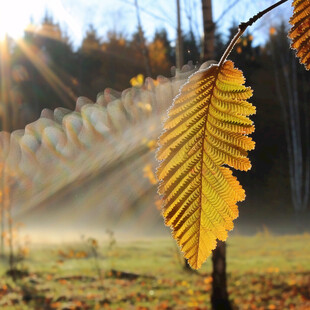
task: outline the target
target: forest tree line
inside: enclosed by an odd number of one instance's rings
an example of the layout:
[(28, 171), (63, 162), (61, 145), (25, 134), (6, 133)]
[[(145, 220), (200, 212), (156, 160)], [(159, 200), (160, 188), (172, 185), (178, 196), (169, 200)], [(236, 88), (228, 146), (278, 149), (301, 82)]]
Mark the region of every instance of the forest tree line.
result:
[[(0, 69), (6, 72), (6, 83), (10, 89), (6, 104), (2, 102), (1, 130), (11, 131), (22, 128), (28, 123), (37, 119), (44, 108), (54, 109), (62, 106), (73, 110), (77, 96), (85, 96), (95, 101), (96, 95), (107, 87), (120, 91), (130, 87), (130, 79), (139, 74), (146, 76), (147, 70), (141, 45), (141, 35), (138, 30), (130, 37), (110, 31), (104, 40), (98, 36), (96, 30), (90, 25), (80, 46), (74, 50), (69, 39), (51, 17), (46, 16), (39, 27), (29, 26), (25, 31), (23, 39), (18, 41), (7, 40), (7, 57), (0, 57)], [(289, 182), (288, 156), (286, 134), (286, 121), (284, 110), (292, 96), (298, 97), (298, 108), (296, 112), (299, 120), (303, 159), (307, 158), (309, 149), (306, 142), (309, 141), (309, 87), (309, 74), (298, 63), (289, 47), (286, 27), (282, 24), (275, 28), (270, 28), (269, 38), (264, 46), (253, 46), (253, 38), (255, 34), (247, 33), (239, 41), (230, 57), (246, 76), (246, 84), (251, 86), (254, 90), (252, 101), (257, 108), (257, 114), (252, 117), (257, 127), (253, 137), (256, 142), (256, 150), (249, 155), (254, 167), (246, 175), (241, 173), (238, 177), (248, 193), (247, 204), (253, 206), (245, 212), (265, 210), (269, 212), (291, 210), (290, 192), (282, 189), (290, 187)], [(176, 58), (174, 43), (170, 41), (166, 30), (163, 28), (156, 31), (152, 39), (146, 42), (147, 57), (152, 78), (161, 75), (171, 77), (171, 68), (175, 66)], [(193, 33), (183, 33), (183, 52), (184, 64), (191, 60), (195, 66), (201, 63), (201, 44)], [(216, 61), (220, 58), (226, 45), (236, 32), (237, 27), (233, 24), (229, 31), (230, 35), (226, 38), (217, 31), (215, 37), (215, 47)], [(293, 82), (288, 82), (287, 75), (294, 77)], [(261, 201), (269, 201), (267, 205), (262, 205)], [(4, 63), (3, 59), (9, 59)]]

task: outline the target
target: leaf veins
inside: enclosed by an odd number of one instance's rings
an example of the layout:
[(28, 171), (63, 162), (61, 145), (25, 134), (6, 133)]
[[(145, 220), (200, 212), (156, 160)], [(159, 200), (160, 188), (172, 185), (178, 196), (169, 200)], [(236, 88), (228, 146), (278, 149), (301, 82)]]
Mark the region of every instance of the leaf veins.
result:
[(237, 180), (227, 166), (246, 171), (252, 167), (247, 156), (247, 151), (254, 149), (255, 144), (248, 135), (254, 131), (254, 126), (248, 116), (255, 113), (255, 107), (247, 101), (252, 95), (252, 89), (244, 86), (245, 80), (241, 71), (235, 68), (233, 62), (227, 60), (222, 66), (214, 65), (205, 70), (198, 71), (190, 77), (188, 82), (183, 86), (168, 113), (168, 117), (164, 125), (164, 131), (159, 139), (159, 148), (157, 152), (157, 159), (161, 162), (156, 172), (159, 180), (159, 192), (162, 196), (163, 202), (163, 214), (166, 224), (172, 228), (174, 237), (177, 241), (189, 263), (193, 268), (198, 269), (211, 253), (216, 246), (216, 240), (227, 240), (227, 231), (233, 229), (233, 221), (238, 215), (238, 208), (236, 203), (245, 199), (245, 193)]

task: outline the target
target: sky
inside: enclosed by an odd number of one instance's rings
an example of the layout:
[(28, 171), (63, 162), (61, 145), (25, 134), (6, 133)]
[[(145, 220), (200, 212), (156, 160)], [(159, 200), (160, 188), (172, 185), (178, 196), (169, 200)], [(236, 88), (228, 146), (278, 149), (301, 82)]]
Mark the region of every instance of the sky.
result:
[[(15, 38), (23, 35), (23, 29), (32, 21), (38, 25), (47, 11), (56, 20), (66, 32), (75, 48), (79, 46), (90, 24), (94, 26), (100, 37), (105, 38), (108, 31), (113, 30), (129, 36), (137, 29), (137, 21), (134, 0), (26, 0), (0, 0), (0, 40), (6, 32)], [(176, 37), (176, 0), (138, 0), (142, 23), (147, 39), (151, 40), (155, 30), (163, 27), (167, 29), (170, 41), (174, 41)], [(213, 0), (213, 18), (217, 25), (220, 32), (227, 34), (227, 29), (235, 22), (245, 21), (255, 14), (278, 1), (264, 0), (257, 1), (249, 0)], [(270, 13), (259, 22), (253, 26), (250, 30), (256, 29), (254, 35), (254, 45), (264, 42), (270, 26), (279, 22), (283, 16), (287, 20), (291, 13), (291, 0)], [(182, 22), (182, 27), (185, 32), (190, 28), (189, 18), (191, 18), (191, 26), (198, 39), (202, 34), (201, 0), (181, 0)], [(229, 12), (223, 15), (225, 11)]]

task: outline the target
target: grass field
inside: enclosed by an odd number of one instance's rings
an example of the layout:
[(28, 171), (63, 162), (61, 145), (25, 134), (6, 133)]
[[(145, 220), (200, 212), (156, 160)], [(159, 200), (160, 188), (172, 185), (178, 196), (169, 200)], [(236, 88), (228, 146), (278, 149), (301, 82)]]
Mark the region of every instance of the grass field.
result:
[[(118, 242), (112, 246), (109, 242), (84, 241), (79, 243), (32, 246), (29, 253), (24, 260), (18, 263), (17, 269), (22, 270), (15, 281), (5, 273), (8, 269), (7, 259), (2, 259), (0, 266), (1, 277), (0, 284), (0, 309), (141, 309), (211, 309), (209, 303), (212, 281), (211, 274), (211, 258), (207, 261), (198, 273), (190, 273), (182, 269), (183, 261), (173, 240), (167, 239), (153, 239), (140, 241)], [(235, 309), (310, 309), (310, 234), (281, 236), (274, 236), (266, 232), (251, 236), (231, 236), (228, 241), (228, 286), (230, 297)]]

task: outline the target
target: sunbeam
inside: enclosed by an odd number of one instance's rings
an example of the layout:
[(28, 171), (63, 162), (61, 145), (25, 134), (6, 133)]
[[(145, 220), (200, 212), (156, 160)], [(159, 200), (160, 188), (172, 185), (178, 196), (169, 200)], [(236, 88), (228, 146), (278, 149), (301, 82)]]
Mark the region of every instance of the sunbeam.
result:
[[(159, 134), (160, 124), (167, 107), (157, 106), (158, 102), (169, 103), (181, 84), (191, 71), (187, 71), (171, 81), (165, 80), (153, 81), (148, 79), (142, 88), (132, 88), (115, 97), (108, 91), (99, 97), (95, 104), (84, 98), (78, 98), (75, 111), (71, 112), (65, 109), (44, 110), (40, 119), (26, 126), (25, 130), (14, 131), (11, 135), (0, 133), (0, 140), (2, 145), (1, 160), (5, 167), (3, 173), (11, 185), (11, 204), (14, 218), (27, 222), (27, 217), (39, 220), (31, 227), (41, 226), (43, 217), (50, 222), (54, 220), (68, 227), (101, 226), (119, 228), (130, 227), (137, 232), (143, 227), (154, 226), (147, 223), (154, 215), (161, 216), (154, 204), (149, 202), (147, 210), (143, 207), (146, 194), (156, 189), (144, 175), (143, 168), (154, 160), (153, 142)], [(62, 89), (59, 80), (46, 69), (44, 65), (24, 43), (19, 43), (23, 50), (49, 82)], [(150, 109), (144, 109), (142, 104), (148, 105)], [(171, 97), (167, 98), (168, 92)]]
[(70, 88), (63, 84), (63, 83), (57, 75), (45, 64), (44, 59), (40, 53), (35, 47), (21, 39), (17, 41), (17, 43), (28, 58), (35, 67), (41, 74), (46, 81), (54, 90), (59, 96), (63, 100), (61, 101), (69, 107), (72, 106), (72, 100), (76, 101), (76, 97)]

